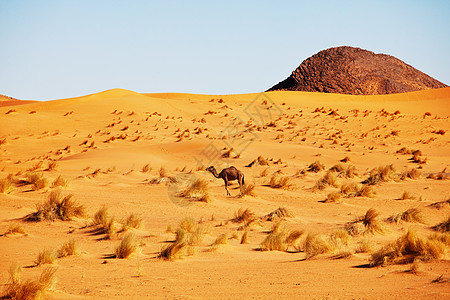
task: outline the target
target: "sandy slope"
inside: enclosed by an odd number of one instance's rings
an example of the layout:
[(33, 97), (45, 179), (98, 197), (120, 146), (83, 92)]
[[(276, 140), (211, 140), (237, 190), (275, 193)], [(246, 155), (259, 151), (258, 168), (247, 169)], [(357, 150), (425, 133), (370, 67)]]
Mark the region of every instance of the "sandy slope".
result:
[[(0, 266), (2, 282), (7, 283), (7, 270), (12, 262), (31, 267), (39, 251), (45, 248), (57, 248), (70, 238), (79, 239), (82, 255), (57, 259), (57, 285), (49, 295), (56, 298), (80, 297), (111, 298), (251, 298), (449, 298), (449, 257), (421, 264), (421, 271), (415, 275), (407, 271), (410, 265), (391, 265), (366, 269), (370, 253), (356, 253), (345, 259), (333, 259), (341, 249), (306, 260), (300, 240), (299, 252), (290, 246), (289, 252), (257, 251), (273, 223), (264, 220), (249, 228), (249, 244), (241, 246), (239, 224), (228, 222), (239, 208), (250, 208), (259, 218), (281, 206), (289, 209), (295, 216), (284, 221), (284, 228), (329, 234), (372, 208), (378, 210), (386, 233), (353, 237), (346, 250), (353, 252), (360, 241), (368, 240), (376, 249), (402, 235), (411, 227), (424, 237), (434, 231), (430, 227), (443, 221), (450, 213), (449, 205), (436, 209), (428, 205), (449, 199), (449, 181), (425, 178), (449, 167), (450, 88), (411, 93), (380, 96), (357, 96), (296, 92), (278, 92), (238, 95), (148, 94), (116, 89), (77, 98), (32, 103), (10, 107), (0, 107), (0, 178), (23, 172), (17, 178), (24, 178), (26, 170), (43, 160), (43, 165), (37, 169), (51, 182), (60, 175), (70, 180), (70, 185), (62, 191), (84, 205), (90, 218), (104, 204), (119, 223), (132, 212), (142, 216), (144, 227), (134, 231), (144, 242), (140, 252), (127, 259), (108, 259), (125, 233), (119, 233), (108, 241), (93, 233), (89, 218), (77, 218), (71, 221), (28, 223), (20, 219), (35, 210), (35, 204), (46, 200), (52, 188), (33, 191), (30, 185), (17, 185), (10, 194), (0, 194), (0, 234), (12, 224), (20, 223), (28, 234), (0, 235)], [(341, 184), (347, 181), (362, 182), (372, 168), (393, 164), (399, 174), (407, 169), (420, 168), (422, 176), (418, 178), (374, 185), (375, 197), (342, 198), (340, 203), (322, 203), (328, 194), (340, 189), (329, 187), (322, 191), (311, 190), (324, 171), (293, 176), (318, 159), (328, 169), (346, 156), (350, 157), (360, 176), (347, 180), (339, 179)], [(168, 225), (175, 227), (186, 215), (200, 221), (208, 231), (202, 242), (181, 260), (166, 261), (155, 258), (165, 243), (174, 239), (174, 234), (165, 232)], [(173, 196), (173, 190), (164, 184), (149, 184), (151, 180), (157, 178), (160, 167), (165, 167), (169, 176), (196, 176), (209, 181), (213, 201), (209, 203), (188, 201)], [(232, 197), (226, 197), (223, 182), (198, 168), (202, 164), (207, 167), (211, 163), (217, 166), (231, 164), (244, 172), (246, 182), (255, 184), (256, 196), (237, 197), (236, 183), (231, 189)], [(426, 223), (386, 223), (382, 219), (412, 207), (422, 211)], [(288, 190), (267, 187), (270, 175), (278, 170), (290, 177), (296, 186)], [(425, 164), (412, 163), (409, 155), (395, 153), (403, 147), (421, 150)], [(212, 160), (204, 154), (212, 147), (220, 152), (207, 152), (220, 155), (233, 146), (232, 158)], [(260, 155), (271, 160), (270, 166), (244, 167)], [(221, 234), (227, 234), (229, 243), (211, 251), (210, 244)], [(43, 266), (23, 269), (25, 279), (38, 276)], [(57, 161), (56, 171), (44, 171), (50, 161)], [(398, 200), (404, 191), (411, 193), (416, 199)], [(152, 167), (151, 173), (140, 172), (147, 163)], [(445, 283), (431, 283), (442, 273)], [(267, 168), (268, 177), (261, 176), (261, 172)], [(444, 135), (435, 133), (440, 130), (446, 131)]]

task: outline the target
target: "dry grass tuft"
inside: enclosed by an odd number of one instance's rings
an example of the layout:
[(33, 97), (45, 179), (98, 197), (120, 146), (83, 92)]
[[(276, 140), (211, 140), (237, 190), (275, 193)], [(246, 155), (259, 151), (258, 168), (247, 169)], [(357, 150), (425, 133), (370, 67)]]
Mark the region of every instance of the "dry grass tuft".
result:
[(51, 192), (47, 201), (43, 203), (37, 204), (37, 211), (25, 217), (27, 221), (35, 221), (35, 222), (44, 220), (53, 221), (59, 219), (65, 221), (72, 220), (73, 217), (81, 217), (85, 216), (85, 207), (72, 200), (72, 195), (70, 194), (62, 198), (61, 191), (60, 190), (55, 190)]
[(290, 217), (294, 217), (293, 213), (286, 208), (282, 207), (279, 207), (279, 208), (271, 212), (262, 218), (263, 219), (268, 221), (272, 221), (283, 218)]
[(14, 183), (11, 179), (11, 177), (5, 177), (7, 178), (0, 179), (0, 193), (5, 194), (10, 194), (14, 189)]
[(307, 170), (308, 172), (312, 172), (316, 173), (325, 169), (325, 167), (320, 161), (316, 161), (314, 162), (308, 166)]
[(242, 235), (240, 242), (240, 244), (248, 244), (248, 231), (245, 231)]
[(402, 195), (401, 195), (399, 199), (402, 200), (414, 200), (415, 198), (410, 192), (406, 191), (404, 191)]
[(98, 210), (95, 214), (93, 220), (93, 225), (105, 224), (107, 222), (108, 218), (108, 208), (105, 206), (104, 206)]
[(366, 179), (363, 183), (371, 185), (374, 185), (382, 182), (386, 182), (396, 180), (399, 178), (395, 172), (395, 167), (394, 169), (393, 165), (388, 165), (383, 167), (381, 166), (377, 168), (372, 169), (369, 175), (368, 179)]
[(411, 208), (401, 213), (396, 214), (388, 218), (387, 221), (393, 223), (397, 223), (397, 224), (403, 221), (407, 222), (411, 222), (424, 223), (422, 213), (416, 208)]
[(403, 172), (400, 176), (401, 181), (402, 180), (405, 180), (406, 178), (415, 179), (419, 179), (421, 175), (421, 174), (420, 170), (413, 168), (412, 169), (408, 169)]
[(158, 253), (158, 258), (166, 260), (174, 260), (181, 257), (182, 252), (187, 246), (186, 242), (180, 241), (176, 241), (176, 242), (168, 244), (162, 247), (159, 254)]
[(249, 209), (248, 208), (244, 210), (245, 209), (240, 208), (235, 214), (234, 218), (230, 220), (234, 223), (243, 223), (247, 226), (252, 223), (257, 219), (254, 213)]
[(371, 198), (375, 197), (376, 193), (369, 185), (363, 185), (352, 182), (352, 183), (345, 184), (341, 186), (341, 188), (340, 192), (347, 197), (367, 197)]
[(44, 264), (53, 264), (57, 257), (55, 251), (50, 249), (45, 249), (41, 251), (40, 251), (37, 258), (35, 262), (35, 265), (38, 266)]
[(81, 252), (79, 247), (79, 243), (75, 239), (71, 239), (65, 243), (59, 248), (58, 253), (57, 253), (59, 258), (75, 255), (79, 255)]
[(306, 259), (308, 259), (320, 254), (326, 253), (332, 250), (332, 246), (330, 244), (326, 236), (315, 234), (309, 233), (306, 238), (306, 239), (304, 243), (304, 250), (306, 254)]
[(450, 230), (450, 215), (446, 220), (434, 226), (433, 227), (434, 230), (442, 232), (449, 232)]
[(212, 244), (212, 246), (223, 245), (227, 244), (228, 243), (228, 239), (226, 234), (221, 234), (221, 236), (220, 234)]
[(341, 197), (341, 193), (337, 192), (333, 192), (328, 194), (326, 199), (322, 202), (326, 203), (330, 203), (339, 202)]
[(136, 214), (132, 213), (124, 220), (123, 225), (123, 230), (128, 230), (129, 228), (133, 228), (138, 229), (142, 227), (143, 220), (142, 218), (137, 216)]
[(450, 198), (448, 199), (443, 201), (439, 201), (431, 204), (428, 206), (433, 207), (437, 209), (441, 209), (445, 207), (450, 206)]
[(384, 230), (378, 220), (379, 213), (374, 209), (372, 208), (367, 211), (365, 215), (358, 218), (352, 222), (348, 223), (345, 228), (351, 235), (356, 236), (361, 234), (365, 234), (369, 233), (373, 234), (378, 233), (384, 233)]
[(254, 190), (256, 186), (253, 184), (245, 184), (242, 186), (241, 195), (241, 196), (245, 196), (246, 195), (250, 196), (255, 197), (257, 196)]
[(290, 189), (294, 186), (292, 182), (292, 179), (287, 176), (282, 175), (278, 174), (274, 174), (270, 179), (270, 180), (269, 184), (271, 188)]
[(324, 190), (327, 186), (338, 187), (339, 187), (339, 185), (337, 177), (335, 172), (331, 171), (329, 171), (320, 179), (318, 180), (313, 188), (313, 191), (322, 190)]
[(47, 188), (49, 186), (48, 179), (44, 177), (45, 176), (41, 173), (37, 173), (31, 172), (33, 173), (28, 173), (27, 176), (26, 182), (33, 185), (32, 188), (35, 192), (36, 191)]
[(366, 253), (373, 252), (373, 245), (368, 239), (364, 239), (360, 241), (359, 242), (355, 250), (356, 253)]
[(6, 236), (10, 234), (16, 234), (14, 233), (22, 234), (26, 234), (25, 230), (21, 224), (10, 224), (7, 230), (4, 234)]
[(69, 181), (61, 176), (59, 176), (52, 182), (51, 187), (53, 188), (60, 187), (65, 188), (69, 186)]
[(143, 166), (141, 170), (142, 173), (146, 173), (151, 172), (152, 169), (150, 165), (148, 164), (147, 164)]
[(415, 231), (409, 230), (406, 234), (395, 241), (383, 247), (379, 250), (373, 253), (372, 254), (369, 260), (371, 266), (383, 265), (387, 263), (410, 263), (417, 259), (425, 260), (438, 259), (445, 255), (448, 244), (447, 245), (440, 240), (435, 238), (424, 238), (419, 236)]
[(56, 279), (55, 275), (56, 271), (56, 268), (50, 267), (43, 269), (43, 270), (38, 280), (32, 280), (22, 281), (21, 276), (22, 268), (17, 265), (11, 265), (9, 272), (10, 278), (6, 288), (6, 294), (1, 298), (10, 299), (40, 299), (44, 298), (45, 294), (48, 290), (52, 289), (55, 283)]
[(213, 201), (212, 200), (212, 199), (209, 192), (209, 186), (208, 182), (204, 179), (199, 178), (194, 181), (183, 190), (180, 195), (187, 198), (198, 201), (209, 202)]
[(286, 232), (277, 230), (278, 231), (272, 232), (264, 239), (264, 240), (261, 245), (263, 250), (274, 251), (274, 250), (281, 251), (287, 251), (288, 245), (286, 241), (287, 235), (286, 237)]
[(115, 248), (114, 253), (116, 258), (122, 259), (127, 258), (136, 251), (138, 247), (138, 243), (136, 238), (134, 234), (130, 233), (127, 233), (123, 238), (120, 244)]

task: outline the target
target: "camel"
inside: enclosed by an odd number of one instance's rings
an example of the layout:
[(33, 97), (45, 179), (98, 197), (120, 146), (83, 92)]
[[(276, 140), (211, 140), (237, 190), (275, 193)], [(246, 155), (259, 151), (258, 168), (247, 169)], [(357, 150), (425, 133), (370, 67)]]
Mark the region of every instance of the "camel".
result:
[(224, 169), (219, 173), (218, 174), (214, 166), (209, 166), (206, 170), (210, 172), (217, 178), (221, 178), (223, 179), (225, 184), (225, 188), (227, 192), (227, 196), (231, 196), (231, 195), (228, 189), (228, 183), (229, 181), (238, 180), (239, 185), (240, 189), (240, 193), (242, 196), (242, 190), (244, 183), (244, 174), (233, 166)]

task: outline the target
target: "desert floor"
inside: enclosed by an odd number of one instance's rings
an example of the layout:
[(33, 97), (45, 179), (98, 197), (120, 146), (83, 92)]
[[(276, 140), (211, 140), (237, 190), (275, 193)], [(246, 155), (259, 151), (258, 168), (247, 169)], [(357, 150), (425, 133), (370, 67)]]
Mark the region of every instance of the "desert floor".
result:
[[(411, 229), (423, 240), (437, 232), (432, 228), (450, 216), (450, 186), (446, 171), (450, 164), (449, 145), (450, 88), (402, 94), (375, 96), (357, 96), (296, 92), (275, 92), (239, 95), (149, 94), (116, 89), (82, 97), (43, 102), (12, 102), (0, 107), (0, 178), (12, 185), (0, 196), (0, 290), (4, 294), (8, 287), (8, 270), (13, 263), (23, 266), (23, 279), (36, 279), (49, 264), (36, 266), (37, 255), (45, 249), (55, 250), (72, 238), (79, 243), (80, 254), (56, 259), (50, 266), (56, 268), (56, 284), (45, 295), (56, 299), (79, 298), (301, 298), (415, 299), (420, 298), (450, 299), (450, 245), (445, 245), (438, 258), (390, 261), (381, 266), (370, 266), (371, 253), (403, 236)], [(61, 190), (63, 197), (72, 193), (74, 201), (85, 207), (85, 216), (65, 220), (30, 222), (23, 218), (37, 210), (37, 204), (45, 202), (53, 190)], [(194, 219), (191, 226), (200, 228), (195, 238), (172, 261), (158, 258), (161, 248), (175, 241), (177, 227), (185, 217)], [(372, 169), (391, 165), (395, 168), (391, 180), (370, 185), (369, 189), (377, 194), (353, 197), (338, 193), (343, 185), (354, 182), (360, 184), (369, 177)], [(224, 182), (205, 170), (210, 164), (219, 169), (232, 165), (245, 173), (245, 184), (255, 186), (253, 195), (240, 196), (237, 182), (230, 186), (231, 196), (226, 196)], [(347, 236), (342, 232), (353, 221), (372, 208), (379, 213), (377, 221), (383, 232), (368, 232)], [(304, 234), (283, 246), (285, 251), (268, 251), (263, 244), (275, 224), (281, 237), (296, 229)], [(207, 180), (209, 201), (201, 201), (179, 195), (196, 178)], [(114, 249), (129, 232), (138, 240), (138, 250), (125, 259), (114, 258)], [(324, 253), (311, 256), (306, 249), (307, 236), (313, 234), (333, 245)], [(330, 168), (339, 164), (348, 170), (353, 165), (358, 175), (347, 178), (338, 172), (333, 173), (332, 185), (316, 186)], [(102, 232), (102, 225), (93, 225), (93, 215), (105, 206), (116, 230), (109, 235)], [(415, 207), (422, 217), (422, 222), (388, 222), (387, 218)], [(130, 213), (142, 218), (142, 227), (121, 230)], [(241, 223), (232, 220), (240, 210), (249, 209), (254, 215), (253, 222)], [(268, 220), (267, 215), (281, 207), (290, 212), (288, 216)], [(284, 176), (286, 186), (279, 188), (269, 187), (272, 176)], [(318, 172), (308, 171), (308, 167), (318, 160), (325, 168)], [(53, 182), (60, 176), (68, 181), (68, 186), (53, 187)], [(30, 174), (41, 175), (41, 186), (30, 184)], [(246, 167), (260, 156), (269, 164)], [(25, 233), (4, 233), (17, 224)], [(341, 197), (334, 202), (325, 200), (333, 192)], [(332, 236), (337, 233), (346, 237), (332, 244)], [(411, 160), (413, 150), (421, 150), (415, 161)], [(240, 244), (244, 231), (248, 236), (248, 243)], [(408, 171), (417, 175), (412, 178), (403, 178)]]

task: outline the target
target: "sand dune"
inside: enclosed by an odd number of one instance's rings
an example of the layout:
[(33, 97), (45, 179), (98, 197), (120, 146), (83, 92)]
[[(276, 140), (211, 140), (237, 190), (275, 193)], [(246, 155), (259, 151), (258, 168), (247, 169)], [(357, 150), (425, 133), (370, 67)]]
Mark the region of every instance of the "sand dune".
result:
[[(449, 165), (450, 87), (402, 94), (361, 96), (299, 92), (270, 92), (262, 94), (225, 95), (203, 95), (172, 93), (143, 94), (121, 89), (116, 89), (81, 97), (0, 107), (0, 229), (0, 235), (17, 223), (25, 232), (0, 236), (0, 269), (6, 285), (8, 269), (13, 262), (32, 267), (23, 269), (23, 278), (36, 278), (46, 266), (34, 266), (38, 253), (46, 248), (56, 249), (71, 238), (78, 240), (81, 254), (55, 259), (57, 284), (46, 294), (54, 298), (259, 298), (432, 298), (445, 299), (449, 297), (449, 245), (441, 242), (437, 258), (419, 257), (413, 265), (410, 253), (406, 262), (386, 261), (384, 266), (369, 267), (371, 253), (404, 235), (412, 228), (424, 240), (435, 232), (432, 227), (444, 221), (450, 214), (448, 170)], [(52, 191), (58, 189), (86, 208), (85, 216), (66, 221), (25, 222), (23, 217), (36, 211), (36, 204), (45, 202)], [(263, 243), (277, 220), (271, 221), (263, 217), (280, 207), (285, 207), (291, 215), (278, 220), (282, 222), (279, 238), (293, 229), (305, 232), (297, 240), (282, 246), (284, 251), (264, 251)], [(235, 183), (230, 188), (232, 197), (227, 197), (222, 181), (204, 170), (212, 163), (215, 167), (234, 165), (244, 173), (246, 183), (255, 185), (254, 194), (238, 198), (239, 188)], [(193, 218), (192, 227), (201, 226), (178, 260), (168, 261), (157, 258), (163, 245), (171, 245), (175, 238), (174, 232), (185, 217)], [(336, 242), (336, 232), (344, 232), (356, 218), (365, 214), (371, 207), (379, 213), (378, 222), (384, 231), (345, 237)], [(132, 212), (142, 220), (142, 227), (128, 230), (139, 240), (136, 252), (126, 259), (113, 258), (114, 250), (127, 233), (121, 227)], [(204, 179), (209, 185), (209, 203), (180, 197), (180, 192), (196, 178)], [(93, 225), (92, 217), (103, 206), (107, 206), (109, 215), (115, 217), (116, 233), (104, 234), (100, 225)], [(308, 233), (321, 234), (332, 246), (327, 252), (310, 257), (306, 243)], [(369, 178), (371, 169), (392, 165), (395, 170), (390, 172), (391, 180), (371, 185), (361, 185)], [(419, 209), (424, 222), (387, 222), (388, 218), (411, 208)], [(256, 220), (247, 224), (230, 221), (240, 209), (250, 208)], [(367, 194), (353, 197), (341, 191), (352, 183), (367, 187)], [(270, 188), (272, 174), (285, 177), (287, 188)], [(47, 183), (32, 185), (29, 173), (41, 174)], [(51, 187), (59, 176), (69, 181), (68, 186)], [(316, 173), (307, 168), (317, 160), (325, 167)], [(269, 164), (245, 167), (260, 156)], [(245, 231), (248, 235), (248, 244), (239, 243)], [(327, 170), (338, 164), (343, 169), (333, 173)], [(331, 202), (333, 192), (338, 198)]]

